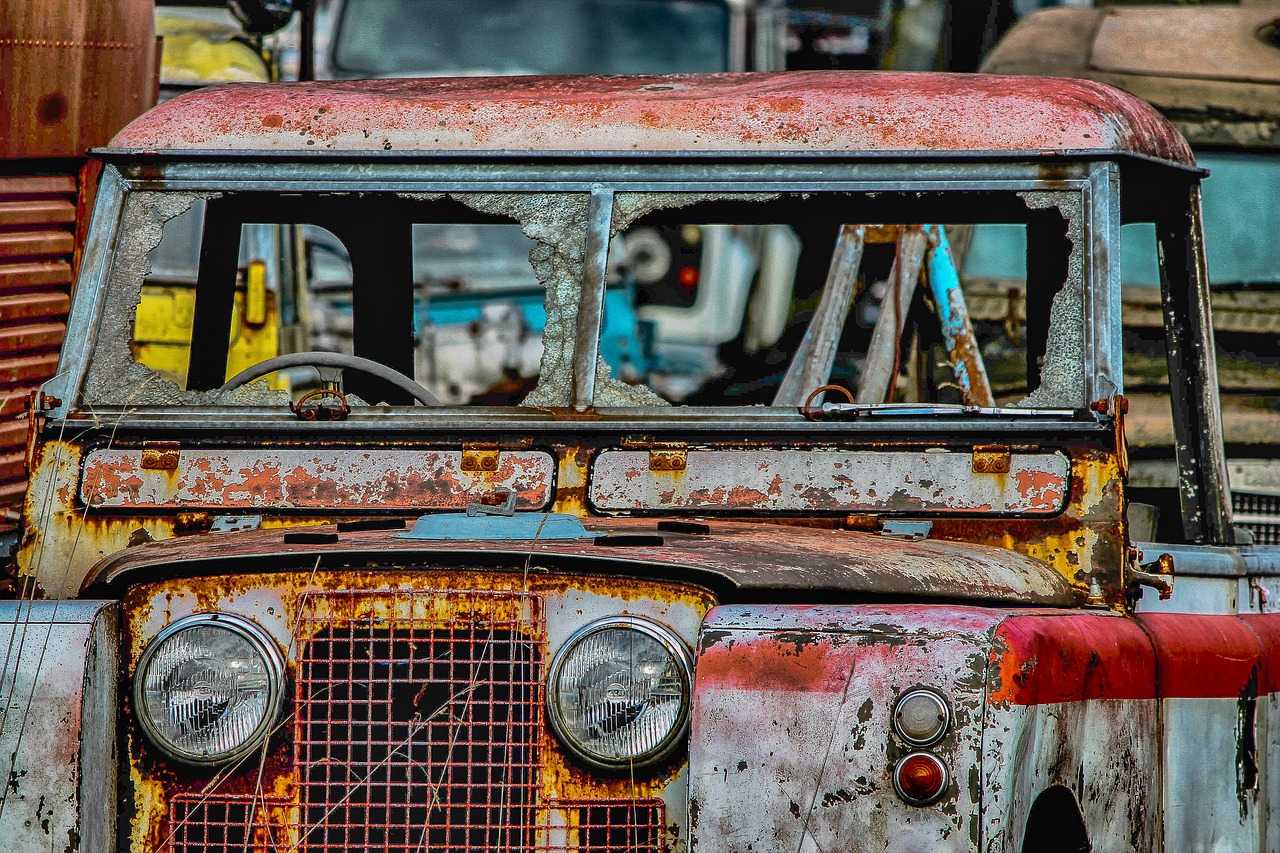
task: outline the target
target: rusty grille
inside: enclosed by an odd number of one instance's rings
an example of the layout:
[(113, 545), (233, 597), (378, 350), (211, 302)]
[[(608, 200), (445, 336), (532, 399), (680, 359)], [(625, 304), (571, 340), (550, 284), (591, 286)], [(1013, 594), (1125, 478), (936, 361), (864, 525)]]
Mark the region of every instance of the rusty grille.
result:
[(243, 794), (175, 795), (170, 802), (167, 853), (430, 851), (506, 853), (665, 853), (665, 812), (662, 799), (539, 800), (540, 743), (543, 737), (543, 665), (545, 641), (539, 596), (517, 592), (372, 592), (309, 593), (299, 600), (297, 673), (293, 705), (294, 800), (280, 801)]
[(542, 626), (535, 597), (514, 593), (469, 592), (444, 596), (412, 594), (326, 594), (300, 622), (295, 749), (301, 797), (301, 851), (461, 851), (531, 848), (542, 720)]
[(557, 801), (546, 824), (542, 842), (534, 849), (539, 853), (662, 853), (667, 849), (664, 845), (665, 805), (660, 799), (618, 802), (584, 801)]
[(228, 853), (233, 850), (284, 849), (288, 848), (282, 815), (286, 805), (283, 801), (274, 799), (253, 799), (232, 795), (204, 794), (175, 795), (171, 803), (172, 853)]

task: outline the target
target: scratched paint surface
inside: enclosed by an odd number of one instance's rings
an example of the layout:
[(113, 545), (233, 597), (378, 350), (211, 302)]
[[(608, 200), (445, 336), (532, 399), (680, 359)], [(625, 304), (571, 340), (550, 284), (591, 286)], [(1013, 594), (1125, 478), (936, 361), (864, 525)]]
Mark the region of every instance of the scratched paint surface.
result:
[[(979, 837), (978, 793), (968, 772), (981, 761), (984, 673), (992, 630), (1006, 611), (944, 606), (722, 607), (709, 613), (701, 637), (691, 748), (691, 850), (734, 851), (973, 850)], [(919, 809), (903, 803), (893, 791), (891, 773), (897, 760), (911, 750), (890, 732), (893, 703), (903, 692), (924, 685), (946, 695), (956, 719), (950, 733), (930, 749), (951, 769), (952, 783), (937, 805)]]
[(822, 71), (775, 74), (674, 75), (663, 77), (527, 77), (357, 81), (211, 87), (170, 100), (131, 123), (112, 140), (111, 147), (151, 150), (360, 150), (567, 151), (672, 150), (1016, 151), (1034, 152), (1125, 149), (1160, 159), (1192, 164), (1191, 152), (1177, 131), (1149, 105), (1119, 90), (1095, 82), (1027, 77)]
[(540, 509), (550, 501), (555, 464), (550, 454), (534, 451), (502, 452), (495, 471), (471, 471), (462, 469), (463, 454), (457, 451), (365, 450), (316, 449), (298, 450), (183, 450), (174, 471), (143, 469), (141, 450), (92, 450), (86, 457), (80, 498), (93, 507), (134, 508), (145, 507), (266, 509), (368, 507), (395, 509), (460, 509), (497, 489), (515, 490), (518, 509)]
[(601, 453), (592, 468), (589, 490), (590, 503), (602, 510), (663, 509), (871, 512), (990, 512), (1047, 515), (1062, 510), (1068, 491), (1069, 462), (1062, 454), (1014, 453), (1008, 474), (974, 474), (970, 453), (760, 449), (756, 450), (689, 450), (685, 471), (651, 471), (646, 451), (608, 450)]

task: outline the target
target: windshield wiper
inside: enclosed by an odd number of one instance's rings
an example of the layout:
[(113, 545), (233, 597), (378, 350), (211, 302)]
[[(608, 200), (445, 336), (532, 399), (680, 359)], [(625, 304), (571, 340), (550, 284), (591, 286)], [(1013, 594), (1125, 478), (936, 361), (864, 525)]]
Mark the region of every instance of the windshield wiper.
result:
[(812, 413), (823, 419), (844, 419), (861, 417), (999, 417), (1065, 419), (1074, 418), (1076, 413), (1073, 409), (1055, 408), (990, 407), (968, 406), (960, 404), (928, 403), (898, 403), (878, 404), (824, 403)]

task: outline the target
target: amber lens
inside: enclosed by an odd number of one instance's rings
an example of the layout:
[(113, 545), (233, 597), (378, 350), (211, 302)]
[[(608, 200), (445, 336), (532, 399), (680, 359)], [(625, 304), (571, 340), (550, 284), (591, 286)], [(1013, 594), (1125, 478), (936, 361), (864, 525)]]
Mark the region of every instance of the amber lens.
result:
[(943, 792), (947, 784), (947, 772), (945, 766), (938, 757), (929, 753), (917, 752), (904, 757), (897, 765), (894, 775), (895, 787), (900, 796), (909, 803), (920, 805), (926, 804), (938, 798)]

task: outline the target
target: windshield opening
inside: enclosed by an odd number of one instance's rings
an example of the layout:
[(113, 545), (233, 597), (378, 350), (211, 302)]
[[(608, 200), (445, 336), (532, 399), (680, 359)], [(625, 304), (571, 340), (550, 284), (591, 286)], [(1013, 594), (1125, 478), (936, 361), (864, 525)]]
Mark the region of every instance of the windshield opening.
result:
[[(762, 406), (793, 410), (825, 403), (911, 403), (1075, 409), (1084, 402), (1080, 198), (1075, 192), (747, 193), (615, 193), (609, 219), (597, 219), (608, 251), (587, 258), (590, 198), (587, 193), (414, 193), (205, 194), (135, 191), (126, 198), (122, 243), (109, 284), (108, 306), (83, 393), (89, 405), (288, 405), (317, 389), (340, 390), (356, 406), (452, 405), (557, 408), (572, 404), (578, 307), (589, 264), (604, 262), (603, 307), (594, 401), (596, 407)], [(986, 252), (973, 225), (1000, 222), (1020, 231), (1030, 297), (992, 317), (989, 304), (969, 306), (958, 283), (956, 257)]]
[(652, 74), (729, 71), (729, 11), (725, 3), (708, 0), (347, 0), (342, 9), (332, 54), (335, 71), (352, 76), (571, 74)]

